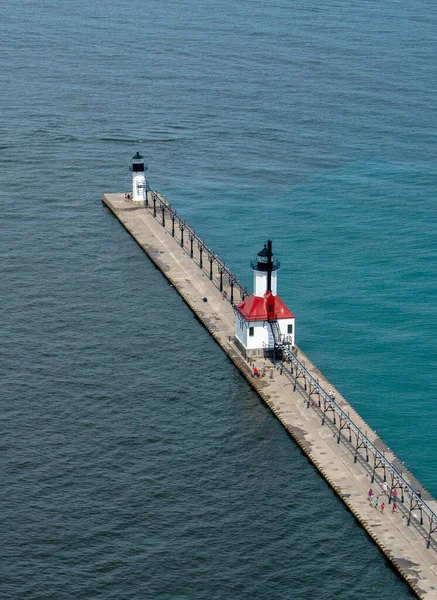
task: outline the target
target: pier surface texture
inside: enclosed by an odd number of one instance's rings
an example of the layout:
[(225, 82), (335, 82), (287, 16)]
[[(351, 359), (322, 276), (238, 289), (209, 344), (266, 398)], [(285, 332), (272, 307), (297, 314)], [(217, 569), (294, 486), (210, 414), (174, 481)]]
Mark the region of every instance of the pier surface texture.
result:
[[(163, 196), (148, 189), (146, 207), (135, 206), (125, 199), (125, 194), (104, 194), (103, 201), (128, 231), (181, 296), (246, 379), (281, 422), (303, 451), (419, 598), (437, 599), (437, 542), (433, 515), (437, 512), (437, 503), (408, 471), (339, 393), (335, 401), (385, 459), (381, 462), (376, 456), (370, 456), (367, 445), (355, 442), (350, 428), (320, 401), (320, 391), (334, 387), (299, 349), (297, 358), (318, 385), (314, 387), (294, 364), (273, 365), (270, 361), (260, 357), (257, 361), (244, 358), (234, 343), (235, 319), (232, 301), (238, 303), (248, 292), (179, 216)], [(402, 472), (402, 481), (415, 490), (421, 489), (422, 506), (406, 487), (386, 478), (385, 460)], [(252, 377), (254, 365), (258, 367), (264, 376), (258, 378)], [(371, 487), (376, 494), (369, 501), (368, 492)], [(394, 503), (390, 492), (396, 488), (397, 497)], [(379, 496), (379, 507), (373, 501)], [(384, 501), (385, 511), (380, 510)]]

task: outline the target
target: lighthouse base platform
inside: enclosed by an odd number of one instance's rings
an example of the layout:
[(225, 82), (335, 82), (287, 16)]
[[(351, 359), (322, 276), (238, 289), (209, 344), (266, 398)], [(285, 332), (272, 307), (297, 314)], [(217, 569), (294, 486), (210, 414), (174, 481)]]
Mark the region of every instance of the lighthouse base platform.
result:
[(235, 337), (234, 341), (235, 345), (241, 353), (245, 358), (257, 359), (264, 358), (270, 358), (272, 355), (273, 349), (265, 348), (259, 348), (249, 349), (244, 346), (239, 339)]

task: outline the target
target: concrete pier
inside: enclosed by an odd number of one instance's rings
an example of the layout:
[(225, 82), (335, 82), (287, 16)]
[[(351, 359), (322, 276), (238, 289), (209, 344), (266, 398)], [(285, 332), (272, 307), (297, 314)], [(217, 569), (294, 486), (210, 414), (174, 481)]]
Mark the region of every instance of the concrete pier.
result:
[[(148, 206), (135, 206), (125, 198), (125, 194), (104, 194), (103, 201), (124, 226), (185, 301), (246, 379), (281, 422), (309, 459), (364, 528), (419, 598), (437, 600), (437, 522), (433, 519), (437, 511), (437, 503), (422, 486), (338, 392), (335, 401), (359, 429), (367, 434), (365, 439), (379, 452), (372, 457), (366, 444), (354, 444), (351, 428), (326, 410), (308, 376), (302, 378), (302, 372), (292, 364), (275, 366), (263, 358), (248, 362), (240, 353), (234, 343), (234, 311), (230, 299), (238, 302), (248, 294), (241, 284), (176, 213), (164, 197), (148, 189), (146, 199)], [(298, 357), (301, 364), (321, 389), (327, 390), (334, 387), (299, 349)], [(386, 463), (393, 466), (394, 472), (402, 471), (402, 480), (409, 486), (398, 485), (387, 479), (388, 492), (384, 495), (384, 486), (386, 479)], [(397, 488), (396, 512), (392, 510), (393, 504), (390, 490)], [(379, 506), (368, 499), (369, 487), (379, 499)], [(255, 365), (263, 372), (263, 377), (256, 379), (251, 376)], [(421, 489), (420, 500), (411, 490)], [(381, 503), (385, 502), (385, 511), (381, 511)]]

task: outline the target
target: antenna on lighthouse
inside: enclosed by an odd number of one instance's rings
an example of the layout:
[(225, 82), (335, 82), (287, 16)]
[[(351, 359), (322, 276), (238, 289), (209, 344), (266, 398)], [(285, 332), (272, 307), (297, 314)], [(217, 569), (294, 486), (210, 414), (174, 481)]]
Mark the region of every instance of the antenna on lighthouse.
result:
[(144, 164), (144, 158), (138, 151), (134, 156), (132, 160), (132, 166), (129, 168), (132, 172), (132, 203), (137, 204), (144, 204), (146, 196), (147, 190), (147, 183), (145, 179), (145, 170), (147, 170), (147, 165)]

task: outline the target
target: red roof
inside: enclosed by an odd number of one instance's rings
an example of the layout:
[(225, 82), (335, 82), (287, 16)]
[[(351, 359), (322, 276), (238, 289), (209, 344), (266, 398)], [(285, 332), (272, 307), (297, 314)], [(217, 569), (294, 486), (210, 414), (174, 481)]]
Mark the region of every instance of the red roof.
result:
[(252, 294), (236, 307), (237, 310), (246, 321), (252, 321), (271, 320), (276, 318), (281, 319), (288, 319), (295, 318), (280, 298), (279, 296), (275, 296), (270, 292), (266, 292), (263, 298)]

